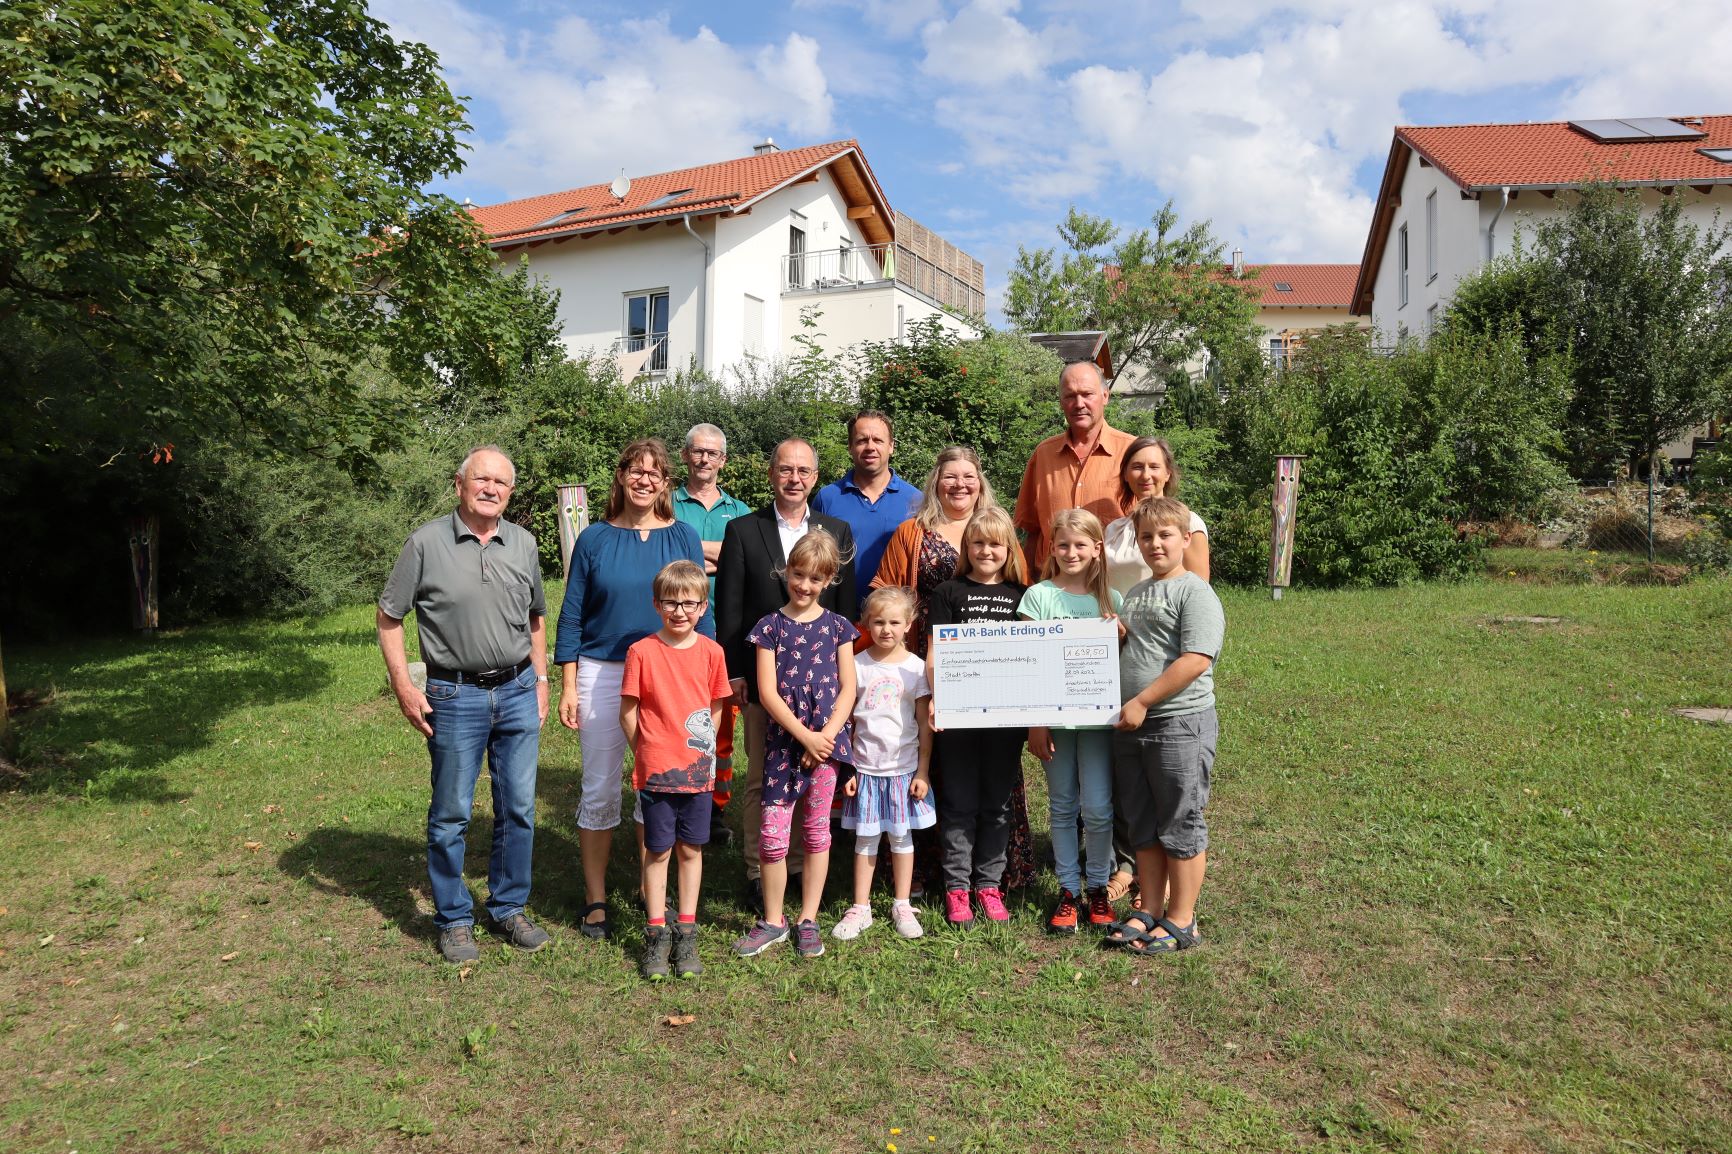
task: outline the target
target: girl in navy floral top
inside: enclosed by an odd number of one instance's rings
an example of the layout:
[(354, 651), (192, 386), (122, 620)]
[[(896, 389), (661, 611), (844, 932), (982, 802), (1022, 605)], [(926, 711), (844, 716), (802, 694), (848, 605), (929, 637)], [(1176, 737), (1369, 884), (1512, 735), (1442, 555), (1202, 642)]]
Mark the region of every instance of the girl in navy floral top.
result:
[(805, 861), (801, 918), (793, 932), (795, 948), (805, 957), (822, 954), (823, 946), (816, 922), (827, 871), (830, 844), (829, 815), (839, 772), (851, 772), (852, 756), (848, 726), (856, 693), (852, 644), (859, 632), (844, 618), (818, 605), (818, 595), (835, 579), (842, 563), (836, 540), (822, 529), (812, 528), (789, 551), (784, 575), (789, 594), (788, 604), (760, 620), (747, 637), (758, 648), (757, 671), (759, 697), (767, 714), (760, 851), (765, 916), (734, 948), (743, 956), (754, 956), (790, 935), (783, 910), (787, 878), (786, 861), (797, 803), (800, 809)]

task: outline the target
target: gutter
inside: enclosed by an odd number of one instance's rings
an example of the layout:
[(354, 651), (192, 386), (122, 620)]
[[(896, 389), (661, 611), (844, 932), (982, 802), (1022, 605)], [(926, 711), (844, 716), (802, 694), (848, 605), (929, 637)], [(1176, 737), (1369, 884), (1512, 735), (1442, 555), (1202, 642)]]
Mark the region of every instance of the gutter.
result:
[(1507, 207), (1511, 196), (1511, 186), (1503, 186), (1501, 190), (1501, 203), (1486, 230), (1485, 259), (1488, 264), (1494, 257), (1494, 237), (1496, 225)]
[(704, 253), (703, 272), (698, 285), (697, 348), (697, 361), (699, 368), (707, 370), (706, 351), (707, 295), (707, 284), (712, 258), (711, 246), (702, 240), (692, 227), (690, 213), (682, 215), (681, 219), (687, 233), (702, 246)]

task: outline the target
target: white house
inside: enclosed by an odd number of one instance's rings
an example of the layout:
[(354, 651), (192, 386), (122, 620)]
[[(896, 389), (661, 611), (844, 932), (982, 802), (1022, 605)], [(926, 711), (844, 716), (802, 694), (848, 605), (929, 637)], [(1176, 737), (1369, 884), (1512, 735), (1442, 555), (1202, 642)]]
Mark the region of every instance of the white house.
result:
[(1458, 283), (1493, 256), (1509, 253), (1517, 227), (1529, 226), (1571, 204), (1573, 191), (1594, 180), (1639, 189), (1645, 202), (1655, 205), (1663, 195), (1684, 197), (1684, 216), (1703, 227), (1718, 214), (1732, 217), (1732, 116), (1689, 117), (1396, 128), (1352, 299), (1352, 312), (1370, 318), (1381, 341), (1390, 344), (1431, 333)]
[(948, 328), (966, 335), (974, 330), (961, 316), (984, 313), (984, 269), (973, 260), (891, 208), (857, 142), (849, 140), (784, 151), (766, 140), (751, 156), (471, 209), (502, 264), (528, 254), (531, 273), (559, 291), (563, 340), (572, 352), (617, 353), (627, 374), (663, 372), (695, 363), (717, 376), (746, 358), (795, 354), (802, 309), (817, 306), (822, 346), (833, 352), (866, 339), (894, 339), (916, 322), (935, 315)]

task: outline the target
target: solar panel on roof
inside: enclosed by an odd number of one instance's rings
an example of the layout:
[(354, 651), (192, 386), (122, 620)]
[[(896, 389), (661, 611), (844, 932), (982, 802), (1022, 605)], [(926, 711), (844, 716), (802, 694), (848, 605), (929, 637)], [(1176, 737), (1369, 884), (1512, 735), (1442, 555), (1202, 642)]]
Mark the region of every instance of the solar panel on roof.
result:
[(1666, 118), (1651, 117), (1647, 118), (1625, 118), (1622, 122), (1631, 127), (1645, 132), (1652, 140), (1687, 140), (1706, 135), (1704, 130), (1685, 125), (1677, 121)]
[(1711, 159), (1724, 163), (1732, 164), (1732, 148), (1702, 148), (1697, 151)]
[(1588, 120), (1570, 121), (1570, 126), (1600, 142), (1625, 142), (1646, 141), (1652, 138), (1646, 130), (1633, 127), (1622, 120), (1610, 119), (1599, 120)]

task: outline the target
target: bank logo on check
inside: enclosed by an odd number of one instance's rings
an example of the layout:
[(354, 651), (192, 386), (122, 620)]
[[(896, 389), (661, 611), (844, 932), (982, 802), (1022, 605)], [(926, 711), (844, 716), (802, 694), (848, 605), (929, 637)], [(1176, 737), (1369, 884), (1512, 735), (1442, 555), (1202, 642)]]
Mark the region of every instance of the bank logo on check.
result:
[(945, 640), (955, 640), (959, 638), (959, 630), (955, 627), (939, 627), (938, 632), (938, 639), (942, 641)]

